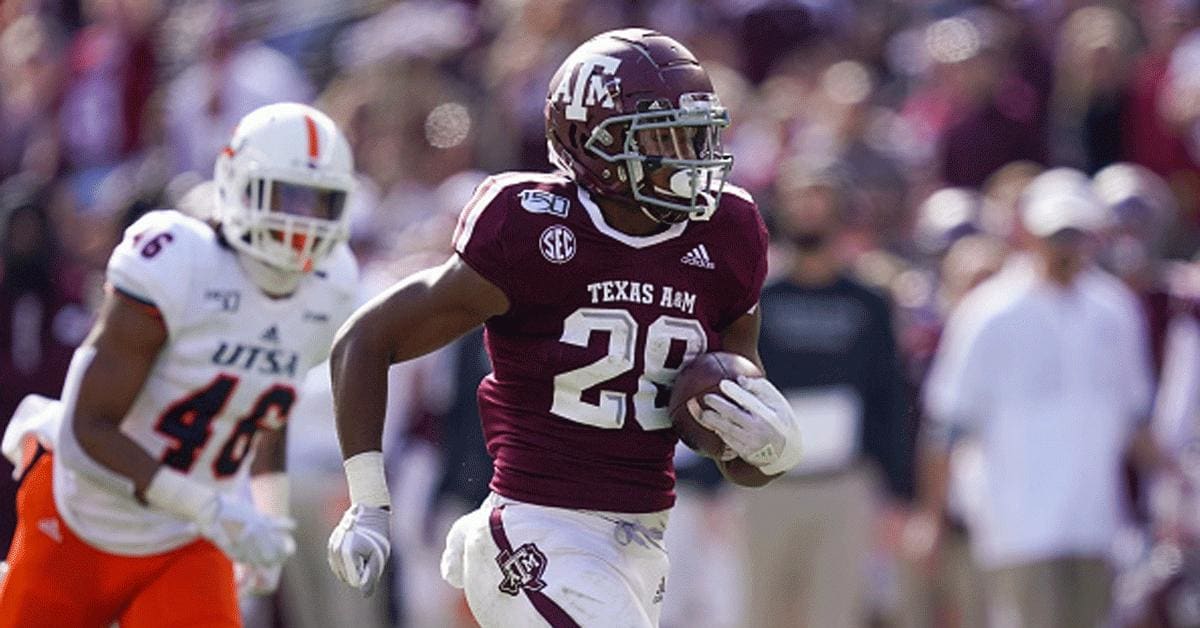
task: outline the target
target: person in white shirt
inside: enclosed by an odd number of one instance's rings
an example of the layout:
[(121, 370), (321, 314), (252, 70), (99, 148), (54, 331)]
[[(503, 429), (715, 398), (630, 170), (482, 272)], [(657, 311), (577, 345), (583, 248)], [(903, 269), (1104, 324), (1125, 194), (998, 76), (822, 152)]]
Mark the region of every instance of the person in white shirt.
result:
[(983, 458), (983, 494), (968, 517), (974, 556), (986, 573), (991, 621), (996, 625), (1043, 626), (1097, 626), (1107, 618), (1112, 583), (1107, 558), (1121, 517), (1120, 472), (1123, 454), (1132, 445), (1135, 460), (1150, 467), (1168, 464), (1155, 445), (1144, 422), (1151, 408), (1153, 385), (1144, 319), (1132, 292), (1090, 263), (1091, 235), (1104, 227), (1106, 213), (1081, 172), (1055, 168), (1032, 180), (1021, 198), (1021, 222), (1027, 235), (1026, 252), (1014, 255), (1001, 272), (971, 292), (952, 316), (925, 387), (925, 403), (931, 426), (923, 436), (921, 470), (923, 513), (917, 520), (929, 527), (935, 540), (945, 503), (948, 459), (953, 444), (963, 433), (975, 436)]

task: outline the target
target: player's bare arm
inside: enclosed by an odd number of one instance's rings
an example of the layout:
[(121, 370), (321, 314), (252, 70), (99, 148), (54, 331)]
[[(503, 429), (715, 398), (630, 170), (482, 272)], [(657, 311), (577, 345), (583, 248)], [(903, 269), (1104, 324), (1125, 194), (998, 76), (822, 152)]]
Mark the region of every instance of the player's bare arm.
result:
[(359, 309), (339, 331), (331, 353), (330, 364), (338, 434), (345, 459), (363, 452), (380, 450), (387, 390), (387, 370), (391, 364), (415, 358), (442, 347), (496, 315), (504, 313), (510, 305), (503, 292), (472, 269), (456, 254), (443, 264), (411, 275)]
[(757, 306), (752, 311), (738, 318), (721, 333), (721, 341), (723, 350), (741, 355), (750, 360), (765, 373), (758, 350), (758, 344), (761, 322), (761, 310)]
[(286, 444), (287, 423), (282, 428), (270, 430), (260, 430), (257, 436), (254, 454), (250, 469), (251, 485), (251, 494), (256, 507), (264, 513), (283, 518), (290, 517), (290, 487), (286, 472)]
[(144, 493), (160, 464), (140, 446), (119, 430), (119, 425), (130, 409), (143, 386), (154, 362), (167, 339), (167, 331), (153, 307), (136, 301), (109, 287), (100, 311), (98, 320), (84, 344), (96, 350), (94, 356), (83, 375), (78, 402), (71, 426), (80, 445), (93, 460), (132, 481), (138, 497)]
[(330, 357), (331, 376), (338, 436), (343, 453), (352, 507), (348, 509), (329, 540), (329, 564), (337, 577), (369, 596), (373, 591), (391, 550), (388, 536), (390, 501), (383, 472), (381, 448), (387, 392), (387, 372), (391, 364), (420, 356), (444, 346), (492, 317), (507, 311), (510, 302), (501, 290), (478, 274), (456, 254), (441, 265), (409, 276), (358, 310), (338, 332)]
[(251, 477), (275, 473), (284, 473), (286, 469), (286, 439), (287, 423), (277, 430), (261, 430), (256, 437), (255, 453), (251, 465), (250, 473)]

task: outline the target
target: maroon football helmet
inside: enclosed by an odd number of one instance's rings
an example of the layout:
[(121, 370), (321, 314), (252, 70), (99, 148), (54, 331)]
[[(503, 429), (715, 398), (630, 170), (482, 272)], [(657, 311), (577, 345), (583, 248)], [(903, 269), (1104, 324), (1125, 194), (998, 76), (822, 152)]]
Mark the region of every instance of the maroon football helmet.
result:
[(600, 34), (581, 45), (567, 58), (551, 80), (545, 110), (546, 130), (550, 160), (593, 194), (632, 201), (654, 220), (670, 223), (707, 218), (715, 209), (733, 158), (721, 150), (720, 131), (729, 125), (728, 111), (720, 105), (706, 72), (686, 47), (659, 32), (643, 29), (623, 29)]

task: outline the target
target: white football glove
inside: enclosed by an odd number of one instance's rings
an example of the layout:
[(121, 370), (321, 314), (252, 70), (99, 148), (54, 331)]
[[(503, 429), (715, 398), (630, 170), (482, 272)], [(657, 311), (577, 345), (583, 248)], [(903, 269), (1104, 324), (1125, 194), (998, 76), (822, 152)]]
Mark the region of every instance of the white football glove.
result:
[(225, 552), (232, 560), (252, 565), (267, 566), (281, 565), (296, 549), (291, 533), (295, 526), (291, 519), (267, 515), (258, 511), (249, 503), (230, 496), (218, 494), (196, 520), (200, 532)]
[(235, 563), (234, 567), (235, 577), (239, 596), (249, 595), (266, 596), (274, 594), (278, 587), (281, 575), (282, 563), (271, 566), (254, 565), (243, 563)]
[(389, 527), (390, 511), (380, 507), (356, 504), (347, 510), (329, 538), (328, 549), (328, 561), (331, 569), (338, 578), (367, 596), (372, 594), (380, 578), (390, 554)]
[(247, 501), (219, 492), (172, 469), (160, 466), (145, 493), (146, 501), (153, 506), (163, 509), (195, 524), (200, 534), (211, 541), (234, 561), (257, 565), (282, 564), (296, 549), (291, 533), (294, 523), (291, 519), (263, 514)]
[(726, 379), (719, 384), (723, 395), (709, 394), (704, 397), (706, 407), (696, 418), (701, 425), (717, 433), (731, 450), (767, 475), (775, 475), (789, 470), (798, 464), (801, 458), (801, 432), (799, 424), (790, 405), (779, 390), (765, 378), (740, 376), (736, 383)]

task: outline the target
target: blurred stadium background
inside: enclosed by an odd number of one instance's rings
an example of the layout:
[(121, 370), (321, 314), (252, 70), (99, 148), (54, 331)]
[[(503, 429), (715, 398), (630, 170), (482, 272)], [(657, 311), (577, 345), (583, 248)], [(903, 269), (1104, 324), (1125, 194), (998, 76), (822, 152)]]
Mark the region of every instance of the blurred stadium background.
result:
[[(149, 208), (178, 207), (202, 215), (201, 187), (235, 121), (257, 106), (286, 99), (314, 103), (341, 124), (354, 148), (362, 186), (354, 204), (352, 245), (362, 264), (364, 300), (407, 272), (445, 258), (458, 210), (487, 172), (547, 169), (542, 112), (549, 77), (568, 52), (592, 34), (632, 24), (658, 29), (684, 42), (706, 66), (734, 120), (726, 141), (736, 159), (731, 180), (754, 193), (767, 220), (823, 183), (838, 191), (843, 223), (837, 250), (854, 275), (889, 294), (909, 402), (905, 437), (917, 442), (921, 420), (916, 398), (951, 302), (1013, 246), (1018, 199), (1025, 183), (1047, 166), (1069, 166), (1092, 175), (1113, 164), (1125, 163), (1097, 189), (1114, 217), (1099, 259), (1146, 298), (1152, 345), (1161, 360), (1167, 319), (1193, 315), (1198, 267), (1191, 260), (1200, 239), (1200, 1), (1178, 0), (1086, 2), (1078, 0), (693, 0), (340, 0), (4, 0), (0, 16), (0, 422), (27, 392), (57, 395), (72, 350), (83, 338), (100, 297), (104, 263), (124, 227)], [(478, 334), (432, 357), (395, 370), (388, 445), (398, 512), (393, 576), (388, 593), (365, 601), (339, 588), (324, 566), (324, 544), (346, 500), (324, 373), (313, 375), (304, 407), (293, 413), (290, 462), (301, 546), (276, 597), (246, 601), (248, 626), (471, 626), (464, 602), (436, 576), (442, 538), (450, 522), (485, 494), (488, 467), (473, 413), (473, 386), (487, 369)], [(673, 574), (662, 621), (665, 627), (744, 626), (744, 562), (739, 541), (745, 506), (706, 464), (681, 451), (681, 502), (672, 522)], [(969, 557), (916, 566), (905, 550), (909, 491), (872, 490), (866, 503), (874, 522), (861, 569), (865, 611), (860, 626), (969, 626), (984, 595)], [(1187, 588), (1191, 564), (1186, 533), (1157, 544), (1159, 525), (1134, 473), (1122, 517), (1129, 524), (1114, 544), (1114, 625), (1200, 625), (1200, 591)], [(12, 533), (12, 491), (7, 468), (0, 471), (0, 519)], [(912, 488), (913, 464), (897, 470), (889, 485)], [(783, 268), (791, 247), (780, 241), (772, 269)]]

